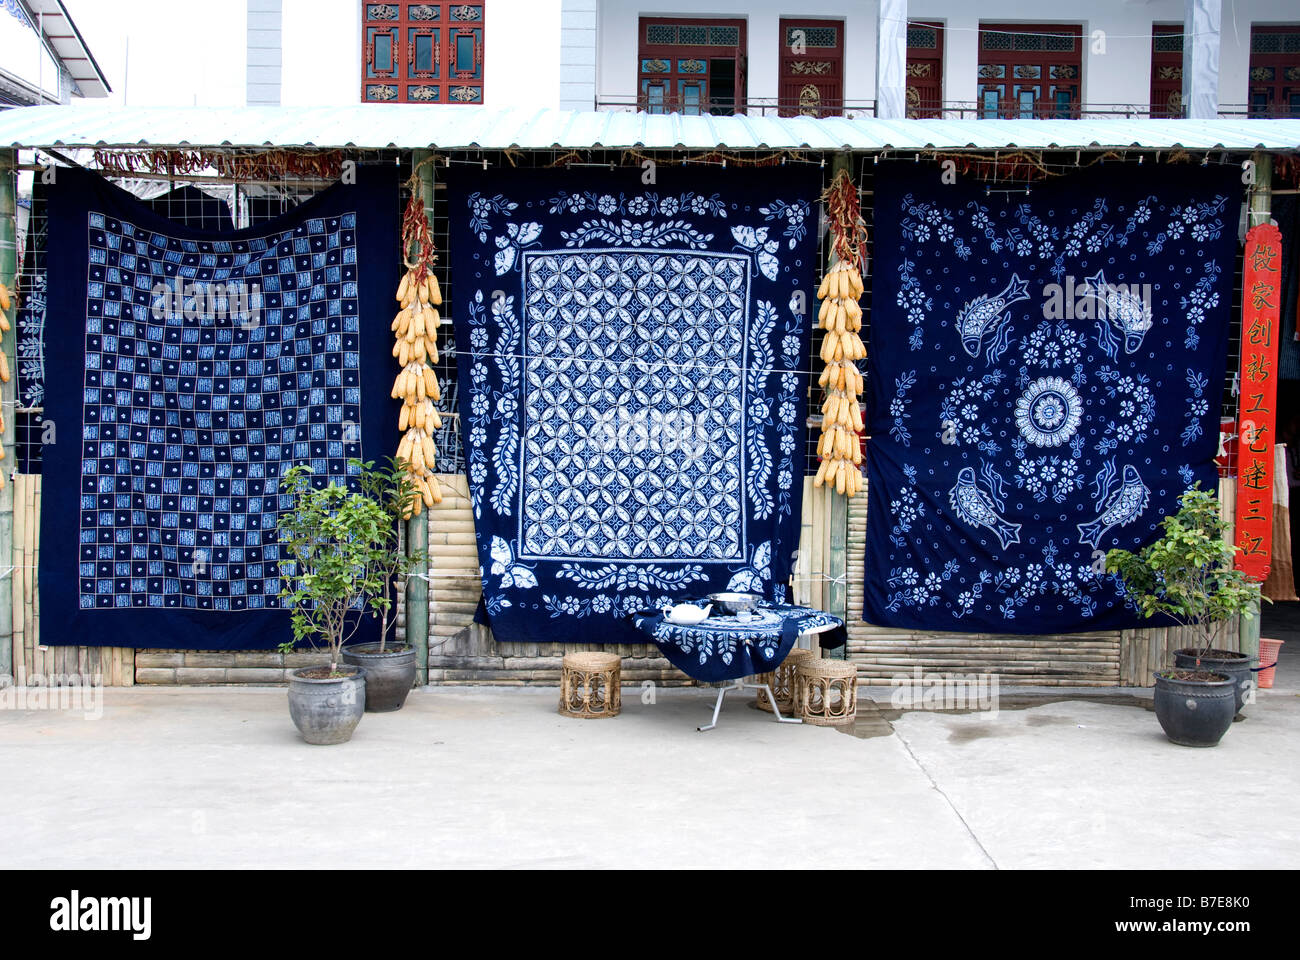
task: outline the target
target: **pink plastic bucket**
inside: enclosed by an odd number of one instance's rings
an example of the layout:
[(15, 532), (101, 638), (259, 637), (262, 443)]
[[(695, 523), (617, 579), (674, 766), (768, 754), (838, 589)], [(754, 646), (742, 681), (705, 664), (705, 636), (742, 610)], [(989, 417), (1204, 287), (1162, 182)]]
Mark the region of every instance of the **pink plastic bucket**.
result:
[(1264, 668), (1257, 673), (1257, 683), (1260, 688), (1272, 688), (1280, 647), (1284, 641), (1275, 639), (1261, 638), (1259, 642), (1260, 646), (1259, 661)]

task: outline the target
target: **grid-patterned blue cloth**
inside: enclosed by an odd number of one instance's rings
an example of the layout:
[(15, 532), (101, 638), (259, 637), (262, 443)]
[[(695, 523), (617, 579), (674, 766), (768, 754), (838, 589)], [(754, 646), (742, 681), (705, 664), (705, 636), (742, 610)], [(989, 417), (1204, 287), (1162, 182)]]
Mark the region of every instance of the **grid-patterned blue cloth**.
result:
[[(45, 642), (224, 649), (264, 647), (285, 639), (288, 621), (277, 600), (283, 583), (275, 520), (292, 502), (279, 489), (280, 478), (292, 464), (309, 463), (322, 482), (347, 480), (351, 458), (381, 458), (396, 447), (386, 312), (397, 278), (397, 189), (391, 172), (370, 172), (356, 185), (339, 185), (269, 225), (236, 233), (207, 234), (159, 219), (123, 192), (89, 175), (63, 171), (50, 199), (50, 301), (46, 334), (47, 414), (63, 440), (46, 449), (40, 576)], [(175, 301), (159, 297), (164, 287), (180, 290)], [(178, 628), (174, 636), (158, 637), (168, 625)]]

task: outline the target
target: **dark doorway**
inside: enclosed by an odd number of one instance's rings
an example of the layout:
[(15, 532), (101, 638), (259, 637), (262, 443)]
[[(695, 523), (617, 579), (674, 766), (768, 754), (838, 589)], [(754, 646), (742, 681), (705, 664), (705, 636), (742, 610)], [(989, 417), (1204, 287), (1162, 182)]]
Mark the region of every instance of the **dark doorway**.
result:
[(736, 105), (736, 60), (732, 58), (712, 58), (709, 63), (709, 81), (710, 85), (709, 106), (709, 113), (716, 115), (734, 115)]

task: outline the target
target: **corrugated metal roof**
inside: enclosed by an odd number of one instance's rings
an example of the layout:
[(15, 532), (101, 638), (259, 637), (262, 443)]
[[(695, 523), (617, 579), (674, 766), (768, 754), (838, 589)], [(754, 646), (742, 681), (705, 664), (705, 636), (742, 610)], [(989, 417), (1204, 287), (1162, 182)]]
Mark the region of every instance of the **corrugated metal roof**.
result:
[(30, 147), (313, 146), (317, 147), (474, 149), (620, 148), (878, 150), (1138, 147), (1235, 150), (1300, 148), (1300, 120), (1230, 119), (1203, 120), (1099, 119), (1065, 120), (903, 120), (693, 116), (432, 105), (370, 104), (324, 107), (116, 107), (100, 104), (16, 108), (0, 113), (0, 145)]

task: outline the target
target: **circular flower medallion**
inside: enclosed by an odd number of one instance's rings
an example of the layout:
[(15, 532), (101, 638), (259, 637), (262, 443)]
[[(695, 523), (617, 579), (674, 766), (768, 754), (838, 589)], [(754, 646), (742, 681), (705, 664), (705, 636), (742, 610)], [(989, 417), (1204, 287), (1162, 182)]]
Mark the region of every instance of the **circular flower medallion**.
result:
[(1030, 443), (1039, 447), (1054, 447), (1066, 443), (1075, 433), (1081, 421), (1083, 401), (1071, 383), (1061, 377), (1046, 377), (1033, 381), (1016, 401), (1016, 424), (1022, 436)]

